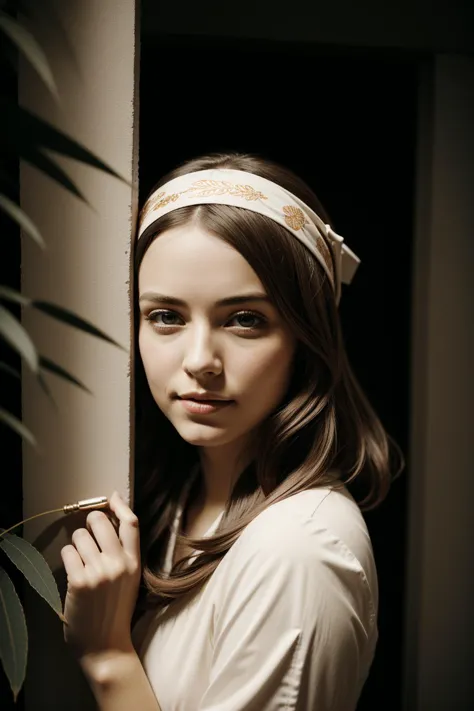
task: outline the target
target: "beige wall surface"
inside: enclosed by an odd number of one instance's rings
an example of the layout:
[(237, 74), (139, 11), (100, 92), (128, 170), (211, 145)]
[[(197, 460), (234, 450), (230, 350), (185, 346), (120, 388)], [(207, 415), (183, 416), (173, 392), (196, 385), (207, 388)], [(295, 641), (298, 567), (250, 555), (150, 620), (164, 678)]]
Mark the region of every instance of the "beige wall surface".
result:
[(407, 554), (408, 563), (406, 641), (406, 711), (467, 711), (474, 707), (474, 560), (472, 545), (474, 538), (473, 508), (474, 494), (474, 419), (472, 414), (474, 397), (474, 279), (474, 58), (459, 56), (438, 56), (432, 68), (421, 73), (420, 91), (416, 243), (414, 269), (411, 471), (410, 494), (410, 523)]
[[(114, 487), (128, 496), (130, 487), (131, 433), (130, 366), (131, 316), (130, 305), (130, 271), (131, 239), (137, 203), (137, 49), (135, 0), (70, 0), (66, 2), (42, 3), (41, 14), (35, 21), (35, 32), (44, 47), (57, 81), (61, 102), (57, 107), (31, 69), (22, 62), (20, 73), (20, 103), (51, 122), (93, 151), (129, 182), (122, 181), (69, 159), (57, 159), (88, 200), (88, 205), (69, 194), (65, 189), (26, 164), (21, 165), (21, 205), (41, 230), (49, 249), (43, 254), (29, 239), (22, 239), (22, 291), (28, 296), (54, 302), (90, 321), (122, 345), (122, 350), (36, 312), (25, 312), (24, 321), (40, 353), (61, 365), (85, 384), (94, 394), (90, 395), (54, 376), (46, 376), (59, 409), (56, 414), (31, 374), (24, 368), (22, 403), (24, 421), (37, 437), (39, 450), (23, 445), (24, 517), (95, 495), (110, 495)], [(27, 710), (82, 709), (93, 708), (90, 696), (62, 640), (62, 625), (39, 598), (28, 595), (26, 602), (30, 643), (25, 693)], [(73, 529), (84, 523), (78, 519), (54, 516), (39, 519), (27, 526), (26, 537), (38, 545), (60, 577), (62, 565), (59, 553)]]

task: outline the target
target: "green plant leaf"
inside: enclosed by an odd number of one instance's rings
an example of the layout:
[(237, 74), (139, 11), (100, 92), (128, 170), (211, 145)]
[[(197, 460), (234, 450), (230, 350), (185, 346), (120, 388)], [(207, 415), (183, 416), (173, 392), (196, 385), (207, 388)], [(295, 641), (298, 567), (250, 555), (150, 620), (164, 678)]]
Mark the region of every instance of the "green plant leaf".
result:
[(23, 306), (30, 306), (32, 302), (30, 298), (23, 295), (22, 293), (15, 290), (10, 287), (4, 285), (0, 285), (0, 299), (5, 299), (19, 304)]
[(71, 33), (66, 31), (65, 26), (65, 19), (60, 10), (60, 6), (56, 7), (53, 2), (43, 2), (39, 3), (38, 0), (15, 0), (18, 8), (18, 13), (27, 20), (27, 26), (38, 28), (42, 41), (43, 47), (49, 47), (53, 41), (56, 56), (60, 56), (65, 65), (74, 69), (74, 73), (77, 77), (81, 77), (81, 72), (75, 50), (71, 42)]
[(4, 195), (0, 193), (0, 208), (16, 222), (18, 223), (22, 230), (36, 242), (43, 250), (47, 247), (39, 231), (32, 221), (28, 216), (19, 206)]
[(54, 318), (85, 332), (102, 339), (109, 343), (116, 346), (122, 350), (127, 350), (117, 342), (89, 322), (83, 319), (76, 314), (64, 308), (52, 303), (39, 300), (32, 300), (31, 303), (32, 306)]
[(61, 599), (57, 585), (51, 570), (46, 560), (36, 548), (24, 539), (14, 534), (5, 533), (0, 539), (0, 548), (9, 557), (12, 562), (23, 574), (30, 584), (36, 591), (50, 606), (63, 622), (65, 621), (62, 609)]
[(43, 50), (35, 38), (28, 29), (11, 17), (1, 12), (0, 15), (0, 28), (6, 34), (29, 61), (56, 100), (59, 101), (59, 96), (52, 72), (49, 63)]
[(34, 167), (50, 177), (82, 201), (89, 205), (88, 201), (78, 188), (61, 167), (56, 164), (50, 157), (35, 148), (31, 150), (24, 147), (19, 149), (20, 156)]
[(4, 569), (0, 567), (0, 658), (11, 687), (15, 701), (24, 682), (26, 671), (28, 640), (26, 623), (23, 608), (10, 578)]
[[(46, 381), (41, 373), (38, 373), (37, 379), (42, 389), (53, 406), (56, 412), (60, 411), (59, 410), (57, 404), (55, 401), (50, 389)], [(41, 357), (40, 362), (41, 364)]]
[(35, 347), (28, 333), (19, 321), (6, 309), (0, 304), (0, 336), (14, 348), (25, 360), (34, 373), (38, 373), (38, 355)]
[(36, 440), (33, 434), (26, 427), (22, 422), (10, 413), (0, 407), (0, 421), (8, 426), (15, 431), (22, 437), (32, 445), (36, 447)]
[(123, 177), (93, 153), (58, 129), (21, 106), (15, 104), (4, 97), (0, 97), (0, 110), (2, 130), (0, 134), (0, 139), (10, 146), (14, 145), (17, 150), (27, 145), (34, 147), (40, 146), (61, 154), (65, 155), (103, 171), (119, 179), (131, 187), (131, 183)]
[(88, 393), (92, 395), (92, 391), (90, 390), (80, 381), (63, 368), (49, 359), (43, 356), (40, 356), (40, 367), (45, 369), (64, 379), (73, 384), (79, 387)]
[(0, 361), (0, 370), (2, 370), (8, 374), (19, 379), (21, 378), (20, 372), (15, 369), (8, 364), (2, 361)]

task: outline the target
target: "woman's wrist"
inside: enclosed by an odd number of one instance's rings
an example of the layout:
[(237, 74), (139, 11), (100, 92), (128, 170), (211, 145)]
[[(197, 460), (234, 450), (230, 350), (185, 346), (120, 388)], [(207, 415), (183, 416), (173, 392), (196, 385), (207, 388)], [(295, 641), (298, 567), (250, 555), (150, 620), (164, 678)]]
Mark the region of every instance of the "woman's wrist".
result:
[(143, 711), (161, 711), (161, 708), (155, 696), (139, 657), (132, 645), (130, 648), (90, 654), (80, 659), (80, 664), (97, 702), (98, 708), (102, 711), (129, 711), (135, 707)]
[(114, 682), (123, 678), (138, 665), (142, 665), (132, 644), (128, 645), (122, 649), (110, 650), (106, 650), (85, 655), (79, 659), (80, 666), (86, 677), (91, 684), (101, 686), (113, 684)]

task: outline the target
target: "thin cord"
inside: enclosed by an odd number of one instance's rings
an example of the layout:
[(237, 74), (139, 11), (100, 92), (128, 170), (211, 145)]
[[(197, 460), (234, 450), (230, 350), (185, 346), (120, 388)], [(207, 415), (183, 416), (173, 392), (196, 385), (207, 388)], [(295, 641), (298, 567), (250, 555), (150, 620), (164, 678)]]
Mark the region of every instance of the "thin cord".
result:
[(0, 538), (11, 531), (24, 523), (41, 516), (54, 513), (64, 512), (64, 508), (63, 507), (55, 509), (37, 514), (27, 518), (21, 521), (9, 528), (0, 532)]

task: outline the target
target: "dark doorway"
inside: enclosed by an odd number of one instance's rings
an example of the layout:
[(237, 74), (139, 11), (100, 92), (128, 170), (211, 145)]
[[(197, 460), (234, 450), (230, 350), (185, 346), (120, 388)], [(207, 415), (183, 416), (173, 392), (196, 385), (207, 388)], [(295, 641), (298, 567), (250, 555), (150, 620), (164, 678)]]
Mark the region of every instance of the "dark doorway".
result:
[[(418, 59), (417, 55), (339, 47), (326, 48), (299, 44), (221, 39), (147, 36), (145, 22), (142, 40), (140, 108), (140, 206), (156, 181), (179, 162), (203, 153), (230, 150), (258, 153), (292, 168), (312, 186), (331, 216), (336, 229), (363, 261), (351, 287), (344, 287), (340, 310), (347, 350), (356, 374), (390, 434), (397, 440), (408, 460), (411, 296)], [(374, 547), (380, 584), (379, 641), (376, 657), (358, 708), (398, 711), (402, 708), (402, 666), (408, 481), (411, 473), (408, 467), (381, 508), (365, 514)]]

